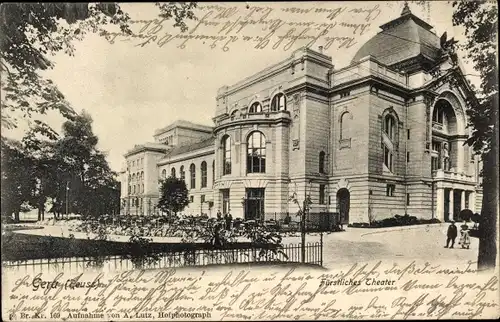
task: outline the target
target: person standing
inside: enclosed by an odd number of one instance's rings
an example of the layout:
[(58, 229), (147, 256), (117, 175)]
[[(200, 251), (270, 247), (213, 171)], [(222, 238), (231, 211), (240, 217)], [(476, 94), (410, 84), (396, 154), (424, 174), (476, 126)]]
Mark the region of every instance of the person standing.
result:
[[(447, 235), (447, 239), (445, 248), (454, 248), (455, 238), (456, 240), (457, 234), (457, 228), (454, 221), (451, 221), (451, 223), (449, 227), (448, 228)], [(451, 247), (449, 247), (449, 244), (451, 240)]]

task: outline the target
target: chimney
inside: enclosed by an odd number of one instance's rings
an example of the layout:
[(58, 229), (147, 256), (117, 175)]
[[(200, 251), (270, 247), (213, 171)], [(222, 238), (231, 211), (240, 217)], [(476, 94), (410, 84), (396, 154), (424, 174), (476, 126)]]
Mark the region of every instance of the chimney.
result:
[(319, 46), (319, 52), (322, 53), (323, 53), (323, 46)]

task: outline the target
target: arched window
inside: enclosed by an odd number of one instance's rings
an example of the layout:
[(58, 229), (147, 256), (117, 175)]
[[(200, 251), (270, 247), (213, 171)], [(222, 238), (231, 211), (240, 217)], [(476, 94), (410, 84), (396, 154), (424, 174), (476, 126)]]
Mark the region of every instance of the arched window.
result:
[(226, 175), (231, 174), (231, 140), (230, 136), (225, 136), (222, 141), (223, 155), (223, 175)]
[(185, 173), (184, 166), (181, 166), (180, 169), (180, 176), (181, 180), (185, 180)]
[(260, 102), (254, 102), (250, 107), (249, 111), (250, 115), (252, 113), (258, 113), (262, 112), (262, 106)]
[(175, 167), (172, 167), (171, 170), (171, 177), (175, 178), (176, 176), (176, 171)]
[(144, 184), (142, 184), (141, 187), (141, 192), (144, 193)]
[(128, 189), (128, 194), (130, 195), (132, 191), (132, 188), (129, 184)]
[(144, 172), (141, 172), (141, 180), (144, 180)]
[(163, 169), (162, 172), (162, 176), (161, 174), (162, 179), (165, 179), (166, 177), (166, 169)]
[(212, 182), (214, 185), (215, 181), (215, 160), (213, 160), (212, 167), (212, 180), (213, 178)]
[(393, 116), (389, 115), (388, 114), (385, 118), (384, 123), (384, 130), (387, 135), (389, 139), (394, 140), (395, 136), (395, 131), (396, 133), (395, 126), (395, 121)]
[(254, 132), (247, 138), (247, 173), (265, 173), (266, 163), (266, 147), (265, 136), (260, 132)]
[(137, 186), (133, 185), (133, 194), (137, 193), (136, 192), (136, 187)]
[(195, 189), (196, 177), (195, 166), (196, 165), (192, 164), (190, 166), (190, 187), (191, 189)]
[(433, 122), (440, 124), (443, 124), (444, 122), (445, 115), (445, 111), (442, 104), (436, 104), (433, 113)]
[(319, 154), (319, 173), (325, 173), (325, 152), (323, 151), (322, 150)]
[(346, 140), (351, 138), (351, 132), (350, 134), (352, 115), (348, 112), (346, 112), (341, 115), (340, 124), (340, 139), (342, 140)]
[(201, 164), (201, 188), (207, 187), (207, 164), (204, 160)]
[(273, 98), (271, 104), (271, 110), (274, 111), (282, 111), (286, 110), (286, 98), (284, 94), (282, 93), (277, 93)]
[(135, 181), (136, 180), (136, 176), (135, 172), (132, 176), (132, 181)]

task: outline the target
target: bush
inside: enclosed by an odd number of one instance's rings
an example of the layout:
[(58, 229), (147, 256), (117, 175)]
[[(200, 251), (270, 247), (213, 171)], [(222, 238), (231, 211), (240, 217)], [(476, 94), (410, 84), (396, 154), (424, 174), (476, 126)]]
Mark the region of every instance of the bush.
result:
[(393, 216), (395, 217), (391, 217), (369, 223), (357, 223), (349, 224), (348, 227), (361, 228), (380, 228), (389, 227), (406, 226), (424, 224), (429, 224), (440, 223), (441, 221), (435, 218), (429, 219), (417, 219), (417, 217), (406, 214), (402, 216), (397, 214)]
[(460, 219), (464, 221), (469, 222), (474, 214), (473, 213), (470, 209), (463, 209), (462, 211), (461, 209), (460, 216), (459, 214)]

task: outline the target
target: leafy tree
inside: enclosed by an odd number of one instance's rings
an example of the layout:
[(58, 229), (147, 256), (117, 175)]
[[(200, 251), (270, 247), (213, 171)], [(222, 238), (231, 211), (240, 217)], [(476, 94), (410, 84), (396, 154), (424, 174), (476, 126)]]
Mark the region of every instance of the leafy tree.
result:
[[(112, 26), (127, 34), (131, 33), (129, 26), (130, 17), (115, 3), (1, 3), (0, 8), (0, 63), (2, 95), (1, 104), (1, 123), (2, 127), (12, 128), (17, 126), (18, 117), (22, 116), (26, 118), (39, 114), (45, 114), (49, 110), (59, 111), (64, 117), (71, 119), (77, 115), (52, 81), (40, 75), (39, 71), (54, 68), (54, 63), (48, 58), (61, 51), (71, 56), (75, 54), (74, 42), (83, 40), (87, 33), (97, 33), (103, 36), (107, 35), (106, 26)], [(174, 26), (186, 30), (185, 19), (195, 19), (192, 9), (196, 7), (195, 3), (174, 2), (176, 3), (156, 3), (160, 18), (174, 19)], [(35, 120), (32, 124), (35, 130), (45, 135), (57, 135), (47, 124), (39, 120)]]
[(188, 191), (184, 180), (171, 176), (161, 181), (160, 192), (160, 198), (158, 203), (158, 207), (163, 211), (168, 212), (170, 216), (173, 212), (175, 214), (180, 211), (181, 211), (189, 204)]
[(467, 58), (473, 63), (475, 69), (480, 73), (481, 81), (477, 100), (471, 100), (471, 108), (467, 110), (473, 132), (467, 142), (481, 156), (483, 163), (483, 196), (481, 214), (480, 236), (478, 260), (478, 270), (494, 268), (496, 263), (497, 249), (496, 235), (498, 227), (498, 128), (498, 74), (497, 53), (498, 8), (495, 2), (481, 0), (479, 1), (453, 1), (454, 10), (453, 19), (454, 25), (464, 27), (466, 40), (461, 46), (467, 54)]
[(10, 218), (14, 213), (14, 221), (19, 222), (19, 215), (23, 203), (30, 200), (33, 192), (36, 186), (36, 181), (33, 175), (33, 161), (26, 152), (20, 142), (16, 141), (12, 141), (2, 138), (1, 143), (1, 154), (2, 158), (1, 175), (1, 209), (2, 217), (6, 217)]

